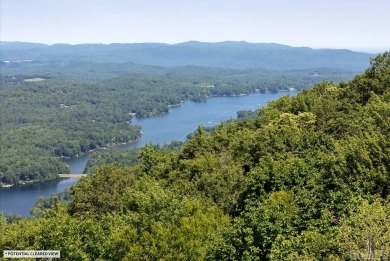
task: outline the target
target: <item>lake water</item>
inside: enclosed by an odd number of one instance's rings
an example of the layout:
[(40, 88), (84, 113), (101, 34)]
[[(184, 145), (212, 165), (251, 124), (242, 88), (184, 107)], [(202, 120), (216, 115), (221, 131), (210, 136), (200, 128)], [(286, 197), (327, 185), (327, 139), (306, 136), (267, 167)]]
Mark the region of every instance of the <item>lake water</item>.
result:
[[(143, 135), (139, 141), (133, 143), (120, 146), (115, 149), (125, 149), (143, 146), (149, 142), (160, 144), (169, 143), (174, 140), (179, 140), (184, 141), (187, 135), (195, 130), (200, 125), (207, 127), (216, 125), (222, 121), (228, 120), (231, 118), (236, 118), (236, 112), (242, 110), (254, 110), (267, 104), (268, 101), (274, 100), (288, 94), (295, 96), (296, 92), (289, 93), (283, 92), (272, 94), (252, 94), (244, 96), (230, 97), (211, 97), (204, 103), (186, 102), (180, 106), (172, 107), (167, 114), (157, 117), (138, 119), (133, 119), (131, 123), (142, 126)], [(25, 216), (29, 216), (29, 211), (40, 197), (48, 197), (53, 194), (61, 192), (70, 187), (73, 183), (77, 182), (77, 178), (71, 178), (38, 184), (34, 184), (17, 187), (5, 188), (0, 188), (0, 210), (4, 214), (13, 213)], [(72, 173), (82, 173), (88, 160), (88, 154), (81, 157), (67, 161), (70, 167)]]

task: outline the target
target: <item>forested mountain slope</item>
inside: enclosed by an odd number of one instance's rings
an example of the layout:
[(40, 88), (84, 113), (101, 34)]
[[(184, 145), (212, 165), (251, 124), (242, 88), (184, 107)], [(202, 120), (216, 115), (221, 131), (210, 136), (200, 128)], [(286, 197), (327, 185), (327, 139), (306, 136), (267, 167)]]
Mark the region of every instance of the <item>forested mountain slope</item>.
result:
[(313, 49), (305, 47), (292, 47), (278, 44), (233, 42), (210, 43), (192, 42), (171, 45), (158, 43), (114, 44), (85, 44), (75, 45), (61, 44), (49, 45), (25, 43), (0, 42), (0, 60), (11, 62), (26, 61), (31, 60), (32, 63), (48, 63), (52, 64), (74, 62), (105, 62), (122, 63), (131, 62), (141, 64), (165, 66), (173, 66), (192, 65), (240, 69), (259, 68), (282, 70), (305, 69), (323, 67), (328, 67), (358, 71), (362, 70), (368, 66), (368, 59), (373, 55), (338, 49)]
[(293, 97), (285, 97), (260, 110), (258, 117), (250, 121), (224, 123), (208, 135), (201, 126), (196, 133), (178, 152), (162, 150), (149, 145), (141, 150), (139, 164), (131, 167), (103, 166), (93, 175), (82, 179), (72, 189), (73, 200), (67, 207), (55, 202), (42, 218), (21, 220), (12, 224), (0, 223), (0, 249), (60, 249), (63, 260), (349, 260), (359, 258), (390, 256), (390, 250), (390, 52), (376, 57), (366, 71), (349, 82), (340, 84), (322, 83)]
[(235, 95), (258, 91), (262, 92), (306, 88), (325, 79), (337, 82), (352, 78), (356, 73), (335, 69), (323, 68), (287, 71), (255, 70), (242, 70), (189, 66), (168, 68), (133, 64), (98, 63), (44, 64), (27, 64), (2, 66), (0, 86), (0, 136), (1, 140), (0, 147), (3, 155), (0, 159), (0, 183), (15, 184), (46, 181), (57, 178), (59, 173), (69, 173), (68, 168), (59, 158), (73, 158), (94, 149), (136, 140), (141, 136), (140, 127), (128, 124), (134, 114), (138, 117), (146, 117), (166, 113), (171, 105), (177, 105), (186, 100), (205, 101), (208, 96), (225, 95)]

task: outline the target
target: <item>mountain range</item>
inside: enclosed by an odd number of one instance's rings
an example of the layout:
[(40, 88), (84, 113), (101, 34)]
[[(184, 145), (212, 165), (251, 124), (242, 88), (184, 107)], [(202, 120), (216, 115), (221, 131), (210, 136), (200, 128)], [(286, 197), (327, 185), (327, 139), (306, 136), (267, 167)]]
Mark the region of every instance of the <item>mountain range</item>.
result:
[(80, 44), (76, 45), (64, 44), (57, 44), (51, 45), (20, 42), (0, 42), (0, 58), (3, 66), (17, 61), (29, 61), (35, 63), (51, 64), (81, 62), (102, 63), (106, 62), (117, 63), (126, 63), (130, 62), (140, 64), (160, 66), (181, 66), (190, 65), (238, 69), (245, 69), (260, 68), (276, 70), (290, 70), (327, 67), (355, 71), (361, 71), (369, 65), (369, 59), (375, 55), (343, 49), (315, 49), (307, 47), (293, 47), (285, 45), (272, 43), (254, 43), (229, 41), (213, 43), (191, 41), (177, 44), (149, 43), (109, 44)]

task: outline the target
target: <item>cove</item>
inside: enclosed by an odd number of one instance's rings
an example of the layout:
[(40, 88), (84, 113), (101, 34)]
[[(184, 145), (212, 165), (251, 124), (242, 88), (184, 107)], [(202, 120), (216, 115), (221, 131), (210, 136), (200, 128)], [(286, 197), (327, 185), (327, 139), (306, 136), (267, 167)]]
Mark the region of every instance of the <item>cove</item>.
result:
[[(114, 149), (128, 149), (134, 147), (141, 147), (150, 142), (157, 144), (169, 143), (174, 140), (184, 141), (189, 133), (193, 132), (200, 125), (207, 127), (215, 126), (221, 122), (232, 118), (236, 118), (237, 111), (246, 110), (254, 110), (266, 105), (268, 101), (275, 100), (285, 95), (295, 96), (297, 92), (280, 92), (263, 94), (256, 93), (243, 96), (225, 97), (209, 97), (205, 103), (186, 102), (177, 107), (171, 107), (168, 113), (158, 117), (144, 118), (136, 118), (132, 119), (132, 124), (141, 126), (143, 134), (141, 139), (136, 142), (115, 147)], [(32, 184), (18, 187), (4, 188), (0, 188), (0, 210), (5, 215), (9, 213), (19, 214), (25, 217), (29, 216), (29, 211), (40, 197), (48, 197), (53, 194), (61, 192), (70, 187), (73, 183), (77, 182), (77, 178), (71, 178), (36, 184)], [(86, 154), (78, 158), (72, 159), (65, 161), (70, 165), (71, 173), (75, 174), (82, 173), (90, 155)]]

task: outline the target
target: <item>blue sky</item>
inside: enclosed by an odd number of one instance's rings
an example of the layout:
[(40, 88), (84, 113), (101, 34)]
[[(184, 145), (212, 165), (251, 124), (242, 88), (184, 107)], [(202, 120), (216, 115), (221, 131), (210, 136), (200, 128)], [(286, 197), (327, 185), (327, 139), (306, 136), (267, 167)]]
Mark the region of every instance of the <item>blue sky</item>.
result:
[(0, 0), (0, 36), (2, 41), (22, 41), (48, 43), (116, 43), (153, 42), (176, 43), (192, 40), (214, 42), (229, 40), (255, 42), (272, 42), (297, 46), (307, 46), (317, 48), (347, 48), (357, 50), (372, 50), (379, 51), (390, 50), (390, 0), (224, 0), (137, 0)]

